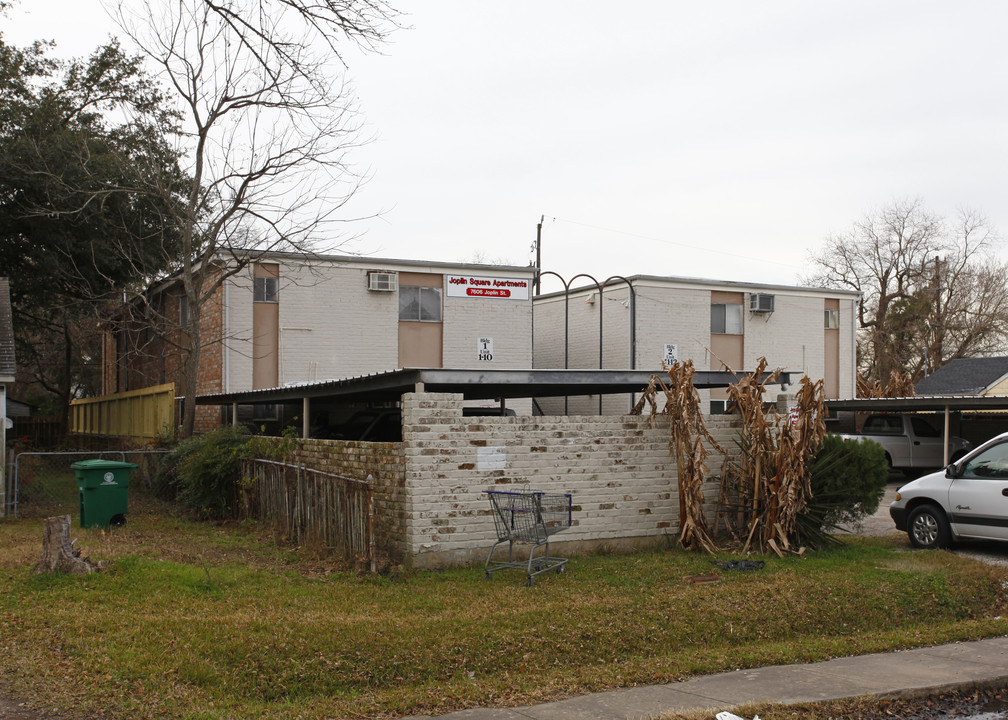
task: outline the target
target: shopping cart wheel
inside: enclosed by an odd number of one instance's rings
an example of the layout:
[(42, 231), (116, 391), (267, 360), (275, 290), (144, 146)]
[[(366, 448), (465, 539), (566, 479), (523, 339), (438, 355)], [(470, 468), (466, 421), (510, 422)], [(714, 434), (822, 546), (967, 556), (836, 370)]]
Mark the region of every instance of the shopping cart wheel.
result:
[(528, 575), (527, 578), (526, 583), (526, 587), (530, 587), (534, 586), (534, 578), (532, 575)]
[(487, 580), (491, 580), (492, 578), (492, 573), (489, 571), (485, 571), (485, 579)]
[(561, 574), (565, 573), (565, 565), (561, 565), (557, 567), (556, 572), (557, 574)]

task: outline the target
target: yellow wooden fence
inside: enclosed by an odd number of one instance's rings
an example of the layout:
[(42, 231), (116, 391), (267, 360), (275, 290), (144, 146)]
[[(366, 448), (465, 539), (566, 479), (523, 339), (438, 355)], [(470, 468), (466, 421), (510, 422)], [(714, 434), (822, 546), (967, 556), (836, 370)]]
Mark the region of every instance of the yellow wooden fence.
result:
[(174, 416), (175, 391), (173, 382), (147, 388), (93, 398), (75, 400), (71, 402), (70, 415), (70, 431), (76, 433), (126, 437), (142, 440), (151, 439), (157, 436), (172, 435), (175, 427)]

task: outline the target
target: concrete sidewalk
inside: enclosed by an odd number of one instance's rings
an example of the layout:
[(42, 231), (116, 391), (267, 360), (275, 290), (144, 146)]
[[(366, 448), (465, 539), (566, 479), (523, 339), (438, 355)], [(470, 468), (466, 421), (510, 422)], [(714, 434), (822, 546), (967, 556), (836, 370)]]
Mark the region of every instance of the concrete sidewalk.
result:
[[(694, 678), (683, 682), (598, 693), (545, 704), (515, 708), (471, 709), (440, 716), (444, 720), (639, 720), (658, 716), (664, 712), (680, 712), (696, 709), (723, 710), (749, 702), (777, 702), (786, 704), (823, 701), (863, 695), (883, 695), (1008, 681), (1008, 636), (978, 641), (956, 643), (923, 649), (840, 658), (819, 663), (767, 667)], [(431, 716), (415, 716), (414, 720), (429, 719)]]

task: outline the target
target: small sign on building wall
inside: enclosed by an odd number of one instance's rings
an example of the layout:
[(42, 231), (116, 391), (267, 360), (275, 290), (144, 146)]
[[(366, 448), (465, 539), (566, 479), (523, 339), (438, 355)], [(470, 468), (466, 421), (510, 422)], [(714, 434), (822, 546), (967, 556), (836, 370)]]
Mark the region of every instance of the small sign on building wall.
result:
[(671, 367), (678, 359), (677, 344), (669, 344), (664, 344), (663, 359), (664, 365)]
[(484, 362), (489, 362), (493, 360), (493, 338), (485, 337), (480, 337), (477, 342), (477, 356), (479, 361)]
[(506, 469), (506, 449), (502, 446), (477, 447), (477, 471), (482, 472), (486, 472)]

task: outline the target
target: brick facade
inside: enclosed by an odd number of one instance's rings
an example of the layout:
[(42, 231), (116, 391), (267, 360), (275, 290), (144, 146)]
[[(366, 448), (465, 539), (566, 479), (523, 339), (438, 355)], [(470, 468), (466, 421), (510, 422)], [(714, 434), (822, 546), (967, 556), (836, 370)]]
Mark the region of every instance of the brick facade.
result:
[[(573, 493), (573, 526), (554, 537), (557, 552), (583, 552), (651, 545), (678, 534), (678, 498), (675, 462), (669, 455), (669, 420), (660, 417), (653, 428), (641, 416), (523, 417), (463, 417), (461, 394), (421, 393), (403, 395), (404, 442), (400, 443), (351, 443), (322, 440), (303, 441), (293, 460), (314, 468), (362, 479), (373, 474), (376, 484), (376, 503), (385, 546), (393, 548), (390, 554), (415, 568), (436, 568), (483, 562), (496, 537), (486, 489), (510, 489)], [(735, 451), (738, 426), (731, 416), (708, 418), (708, 426), (721, 445), (730, 452)], [(704, 487), (708, 517), (713, 517), (722, 457), (713, 452), (709, 458), (710, 480)]]
[[(177, 284), (165, 289), (149, 301), (156, 306), (155, 320), (145, 319), (142, 307), (130, 308), (135, 316), (118, 317), (104, 332), (102, 341), (103, 363), (102, 373), (103, 391), (105, 395), (174, 382), (177, 396), (184, 395), (183, 372), (184, 355), (179, 347), (188, 347), (179, 327), (180, 307), (183, 294), (181, 285)], [(203, 306), (200, 321), (202, 347), (197, 387), (197, 394), (222, 392), (223, 288), (218, 288)], [(220, 425), (220, 409), (215, 407), (197, 406), (195, 426), (196, 432), (204, 432)], [(181, 403), (176, 404), (176, 425), (182, 421), (179, 415)]]
[(405, 561), (405, 549), (408, 544), (408, 498), (405, 487), (405, 460), (402, 443), (383, 443), (351, 442), (309, 439), (300, 441), (290, 461), (325, 472), (361, 480), (373, 477), (376, 524), (375, 533), (383, 563), (400, 564)]

